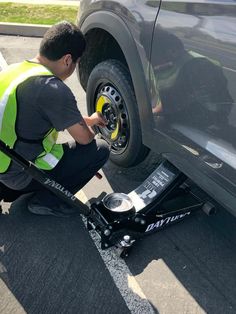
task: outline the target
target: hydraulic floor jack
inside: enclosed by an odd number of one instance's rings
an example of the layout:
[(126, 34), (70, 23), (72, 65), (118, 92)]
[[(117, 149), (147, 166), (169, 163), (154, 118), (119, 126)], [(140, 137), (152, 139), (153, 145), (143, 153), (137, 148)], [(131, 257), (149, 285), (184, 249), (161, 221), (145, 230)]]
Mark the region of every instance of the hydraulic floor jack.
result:
[(24, 171), (28, 172), (32, 177), (69, 204), (79, 208), (79, 212), (87, 218), (87, 226), (88, 230), (94, 230), (99, 234), (101, 241), (101, 248), (106, 249), (113, 246), (117, 248), (121, 257), (126, 257), (134, 243), (141, 238), (167, 226), (180, 221), (189, 216), (195, 211), (202, 208), (207, 214), (211, 214), (215, 212), (215, 207), (210, 202), (199, 197), (194, 191), (188, 183), (187, 177), (170, 163), (167, 160), (161, 163), (153, 173), (139, 186), (134, 190), (128, 194), (122, 193), (114, 193), (108, 194), (100, 201), (93, 203), (89, 206), (83, 203), (64, 187), (60, 183), (56, 182), (32, 163), (26, 160), (0, 140), (0, 150), (10, 157), (12, 160), (22, 167)]

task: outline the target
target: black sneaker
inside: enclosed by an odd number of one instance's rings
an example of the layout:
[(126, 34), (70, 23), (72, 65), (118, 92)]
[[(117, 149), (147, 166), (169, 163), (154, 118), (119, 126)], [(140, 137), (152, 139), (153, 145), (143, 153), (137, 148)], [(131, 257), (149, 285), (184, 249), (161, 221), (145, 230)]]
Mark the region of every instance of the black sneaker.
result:
[(41, 204), (39, 200), (35, 197), (33, 197), (29, 200), (28, 205), (28, 210), (32, 213), (38, 215), (50, 215), (58, 217), (70, 217), (74, 215), (79, 214), (79, 209), (76, 207), (70, 207), (69, 205), (65, 204), (58, 204), (51, 207)]

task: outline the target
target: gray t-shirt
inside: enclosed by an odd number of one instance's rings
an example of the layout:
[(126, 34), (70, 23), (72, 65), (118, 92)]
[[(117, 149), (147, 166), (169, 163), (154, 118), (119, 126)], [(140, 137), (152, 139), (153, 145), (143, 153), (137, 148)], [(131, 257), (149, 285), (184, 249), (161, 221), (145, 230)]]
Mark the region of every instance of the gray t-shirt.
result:
[[(49, 130), (53, 127), (58, 131), (62, 131), (79, 122), (83, 119), (79, 110), (78, 110), (75, 98), (68, 86), (59, 79), (55, 77), (41, 76), (29, 78), (17, 87), (17, 111), (16, 132), (19, 137), (29, 140), (35, 140), (42, 139)], [(21, 189), (27, 186), (31, 182), (32, 177), (26, 173), (13, 161), (6, 173), (0, 175), (0, 182), (13, 189)], [(37, 156), (43, 151), (41, 143), (28, 143), (18, 139), (15, 145), (14, 150), (28, 160), (34, 161)]]

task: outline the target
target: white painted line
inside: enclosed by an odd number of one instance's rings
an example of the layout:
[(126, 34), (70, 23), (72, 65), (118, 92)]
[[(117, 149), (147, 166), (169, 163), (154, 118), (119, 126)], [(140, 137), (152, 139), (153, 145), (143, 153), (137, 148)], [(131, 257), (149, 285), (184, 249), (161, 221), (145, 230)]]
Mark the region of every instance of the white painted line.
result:
[(231, 68), (225, 67), (223, 65), (223, 69), (230, 71), (235, 73), (236, 71), (236, 70), (235, 70)]
[[(0, 280), (1, 302), (0, 303), (0, 313), (25, 314), (27, 313), (24, 309), (23, 307), (11, 291), (11, 288), (10, 290), (1, 278)], [(8, 276), (7, 273), (7, 271), (4, 266), (0, 262), (0, 269), (2, 274), (3, 272), (3, 277), (4, 275)]]
[[(109, 272), (113, 279), (115, 284), (119, 290), (128, 308), (132, 314), (145, 314), (143, 313), (153, 314), (155, 313), (153, 309), (135, 278), (132, 274), (124, 260), (117, 256), (116, 252), (112, 248), (105, 250), (101, 250), (100, 245), (100, 238), (95, 231), (91, 231), (90, 235), (94, 242)], [(83, 203), (87, 203), (88, 200), (84, 192), (81, 189), (76, 195)], [(86, 219), (84, 219), (85, 224)]]
[(0, 71), (6, 68), (7, 67), (7, 63), (3, 56), (2, 55), (1, 51), (0, 53)]

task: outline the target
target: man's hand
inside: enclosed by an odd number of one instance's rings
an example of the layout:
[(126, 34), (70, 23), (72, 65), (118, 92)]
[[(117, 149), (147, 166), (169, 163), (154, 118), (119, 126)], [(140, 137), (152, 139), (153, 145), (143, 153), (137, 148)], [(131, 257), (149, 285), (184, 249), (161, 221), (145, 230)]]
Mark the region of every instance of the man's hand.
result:
[(92, 141), (95, 135), (91, 127), (94, 126), (104, 127), (106, 126), (108, 122), (107, 121), (100, 112), (95, 112), (89, 117), (83, 117), (82, 121), (72, 126), (67, 129), (70, 134), (74, 139), (78, 143), (86, 145)]
[(92, 127), (93, 126), (105, 127), (108, 123), (104, 116), (103, 116), (101, 112), (97, 112), (93, 113), (91, 116), (87, 117), (84, 117), (85, 121), (86, 121), (87, 125)]

